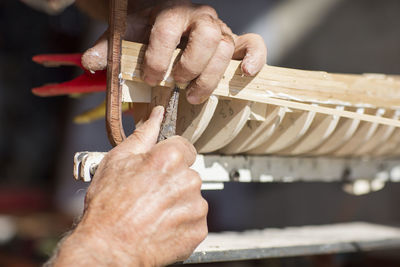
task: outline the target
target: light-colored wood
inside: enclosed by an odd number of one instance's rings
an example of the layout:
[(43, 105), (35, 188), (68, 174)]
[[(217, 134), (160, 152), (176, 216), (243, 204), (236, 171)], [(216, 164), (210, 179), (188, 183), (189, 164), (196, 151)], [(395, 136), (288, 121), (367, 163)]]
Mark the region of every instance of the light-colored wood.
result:
[(267, 111), (268, 105), (261, 103), (256, 102), (252, 104), (251, 108), (251, 112), (249, 118), (249, 120), (264, 121), (267, 114)]
[[(239, 61), (232, 60), (223, 78), (210, 99), (206, 103), (196, 106), (191, 105), (181, 96), (178, 112), (177, 132), (195, 145), (200, 153), (217, 152), (227, 154), (247, 153), (252, 154), (316, 155), (355, 156), (373, 155), (382, 155), (400, 152), (396, 147), (400, 142), (394, 135), (400, 130), (400, 112), (395, 111), (400, 105), (400, 80), (395, 76), (376, 74), (353, 75), (345, 74), (329, 74), (325, 72), (307, 71), (265, 66), (255, 78), (242, 75)], [(124, 41), (122, 47), (121, 74), (124, 92), (129, 95), (123, 101), (134, 102), (145, 102), (150, 100), (152, 106), (161, 104), (165, 106), (171, 91), (164, 88), (175, 85), (171, 75), (172, 65), (180, 51), (176, 50), (163, 82), (151, 90), (135, 82), (141, 82), (140, 75), (145, 46), (138, 44)]]
[(250, 107), (251, 103), (247, 101), (223, 99), (222, 101), (220, 98), (213, 117), (207, 128), (195, 145), (199, 153), (207, 153), (215, 151), (229, 144), (243, 128), (250, 115)]
[(400, 128), (396, 128), (393, 132), (392, 134), (387, 141), (386, 141), (372, 153), (372, 155), (377, 156), (386, 156), (399, 155), (400, 153)]
[(260, 121), (248, 120), (246, 124), (241, 131), (230, 144), (221, 149), (219, 152), (225, 154), (235, 154), (244, 152), (250, 150), (267, 141), (271, 136), (277, 127), (281, 122), (286, 112), (286, 108), (276, 106), (268, 105), (267, 108), (267, 112), (264, 121)]
[(304, 111), (298, 110), (293, 110), (292, 112), (288, 112), (285, 116), (282, 122), (268, 141), (264, 143), (252, 150), (248, 151), (249, 154), (269, 154), (280, 151), (292, 145), (296, 142), (301, 138), (302, 138), (309, 128), (315, 116), (315, 112)]
[[(370, 139), (367, 143), (362, 146), (356, 151), (352, 153), (353, 156), (357, 156), (368, 155), (376, 149), (385, 144), (385, 143), (389, 138), (392, 134), (393, 132), (396, 128), (392, 126), (380, 125), (376, 132)], [(388, 116), (396, 120), (400, 119), (400, 112), (399, 110), (395, 111), (393, 110), (389, 110), (387, 116)]]
[[(337, 116), (331, 116), (323, 114), (317, 114), (315, 117), (313, 122), (304, 137), (296, 143), (290, 147), (278, 153), (284, 155), (297, 155), (306, 153), (314, 149), (320, 145), (328, 138), (329, 138), (336, 128), (337, 125), (340, 118)], [(344, 109), (344, 106), (338, 106), (337, 109)]]
[[(340, 147), (352, 137), (360, 124), (360, 120), (354, 119), (344, 118), (340, 118), (337, 126), (334, 132), (328, 139), (315, 149), (309, 152), (308, 155), (325, 155), (330, 153)], [(360, 114), (364, 113), (365, 109), (363, 108), (359, 108), (354, 111)]]
[[(372, 106), (390, 108), (400, 106), (400, 82), (394, 78), (383, 75), (370, 75), (332, 74), (320, 71), (309, 71), (292, 69), (269, 66), (265, 65), (256, 77), (247, 77), (242, 75), (240, 65), (240, 61), (232, 60), (225, 73), (216, 91), (227, 96), (226, 89), (233, 95), (237, 93), (245, 88), (250, 91), (256, 92), (260, 95), (270, 95), (270, 97), (308, 102), (313, 102), (323, 104), (343, 104)], [(144, 54), (145, 46), (141, 44), (123, 41), (122, 75), (124, 79), (138, 79)], [(170, 73), (167, 73), (166, 78), (161, 84), (170, 87), (174, 85), (172, 79), (168, 79)]]
[(183, 96), (179, 98), (178, 111), (178, 117), (176, 129), (176, 133), (190, 141), (188, 142), (194, 143), (198, 140), (203, 133), (207, 127), (213, 116), (216, 109), (218, 103), (218, 99), (216, 96), (212, 96), (204, 103), (200, 105), (193, 105), (187, 102), (186, 98), (187, 97)]
[(151, 94), (148, 93), (151, 92), (151, 86), (150, 86), (145, 83), (136, 82), (126, 80), (122, 85), (122, 89), (124, 92), (122, 95), (122, 102), (135, 103), (150, 103), (151, 101)]
[[(361, 122), (361, 123), (354, 135), (344, 144), (338, 149), (333, 152), (332, 155), (337, 156), (349, 156), (360, 147), (369, 141), (376, 131), (379, 124), (375, 123), (365, 122)], [(369, 114), (373, 114), (380, 117), (386, 112), (382, 109), (366, 109), (365, 112)]]
[[(400, 106), (400, 82), (394, 78), (383, 75), (359, 75), (329, 74), (325, 72), (297, 70), (269, 66), (265, 66), (256, 77), (248, 77), (241, 74), (240, 61), (232, 60), (218, 86), (212, 94), (231, 98), (288, 107), (293, 109), (297, 109), (332, 115), (393, 126), (400, 127), (400, 121), (342, 110), (322, 106), (310, 105), (310, 103), (315, 103), (336, 105), (393, 108)], [(145, 46), (141, 44), (124, 41), (122, 48), (121, 74), (123, 79), (128, 80), (141, 81), (140, 75)], [(164, 79), (159, 85), (172, 87), (174, 83), (171, 74), (172, 65), (180, 51), (176, 50), (173, 59)]]

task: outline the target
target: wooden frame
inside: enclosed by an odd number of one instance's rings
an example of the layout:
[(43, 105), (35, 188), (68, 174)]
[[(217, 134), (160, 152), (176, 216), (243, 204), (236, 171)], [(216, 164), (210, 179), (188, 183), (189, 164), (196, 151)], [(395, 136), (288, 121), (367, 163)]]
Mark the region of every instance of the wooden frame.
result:
[[(373, 74), (356, 75), (344, 74), (332, 74), (324, 72), (299, 70), (265, 66), (256, 77), (247, 77), (242, 75), (239, 61), (232, 60), (216, 90), (207, 102), (198, 106), (192, 106), (182, 97), (179, 102), (177, 132), (194, 144), (200, 153), (243, 154), (317, 155), (350, 156), (380, 156), (400, 153), (400, 139), (396, 135), (400, 135), (400, 80), (392, 76)], [(137, 95), (138, 102), (143, 102), (147, 99), (152, 99), (152, 105), (163, 104), (162, 96), (166, 90), (162, 87), (173, 87), (173, 80), (170, 76), (173, 63), (180, 50), (175, 51), (174, 57), (164, 79), (156, 89), (149, 90), (140, 86), (135, 86), (135, 82), (141, 82), (140, 74), (145, 45), (122, 41), (121, 76), (125, 82), (122, 88), (123, 99), (134, 103)], [(159, 101), (153, 101), (156, 97)]]

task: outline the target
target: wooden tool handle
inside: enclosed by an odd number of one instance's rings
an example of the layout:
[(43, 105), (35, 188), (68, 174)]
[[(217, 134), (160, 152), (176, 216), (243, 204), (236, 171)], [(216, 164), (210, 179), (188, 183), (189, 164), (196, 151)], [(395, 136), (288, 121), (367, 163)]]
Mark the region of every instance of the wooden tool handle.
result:
[(110, 0), (109, 30), (107, 68), (107, 86), (106, 109), (106, 127), (109, 140), (112, 145), (115, 146), (122, 142), (126, 138), (122, 123), (121, 100), (122, 96), (120, 80), (121, 58), (121, 45), (122, 39), (125, 33), (127, 10), (127, 0)]

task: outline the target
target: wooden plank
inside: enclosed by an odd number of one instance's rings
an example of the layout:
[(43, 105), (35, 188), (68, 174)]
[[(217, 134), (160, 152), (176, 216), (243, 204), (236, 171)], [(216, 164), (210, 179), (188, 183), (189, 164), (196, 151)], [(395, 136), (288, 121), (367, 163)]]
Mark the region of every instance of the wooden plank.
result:
[(218, 151), (221, 153), (224, 154), (235, 154), (245, 152), (252, 149), (265, 142), (271, 137), (275, 130), (282, 121), (286, 113), (286, 108), (276, 106), (268, 105), (267, 108), (267, 112), (265, 116), (264, 121), (257, 121), (249, 120), (238, 135), (228, 145)]
[[(303, 138), (302, 138), (296, 143), (283, 151), (279, 152), (279, 154), (286, 155), (297, 155), (306, 153), (314, 149), (323, 143), (327, 139), (328, 139), (335, 130), (340, 118), (337, 116), (333, 116), (322, 114), (317, 114), (314, 120), (309, 129)], [(337, 109), (343, 109), (343, 106), (338, 106)]]
[[(345, 118), (340, 118), (337, 126), (333, 134), (318, 147), (307, 154), (310, 155), (325, 155), (330, 153), (340, 147), (352, 137), (358, 128), (361, 120)], [(363, 108), (359, 108), (354, 112), (360, 113), (364, 113), (365, 109)]]
[(229, 144), (243, 128), (250, 115), (250, 107), (251, 103), (247, 101), (220, 99), (212, 119), (207, 128), (195, 145), (199, 153), (207, 153), (215, 151)]
[(184, 263), (199, 263), (244, 260), (299, 256), (367, 251), (400, 248), (400, 229), (398, 228), (374, 224), (358, 222), (312, 226), (291, 227), (280, 229), (251, 230), (243, 232), (210, 233), (206, 239), (198, 246), (194, 252)]
[[(356, 106), (389, 108), (393, 109), (400, 106), (400, 82), (394, 78), (383, 75), (359, 75), (329, 74), (325, 72), (297, 70), (269, 66), (265, 66), (256, 77), (247, 77), (242, 75), (240, 68), (240, 61), (232, 60), (216, 90), (212, 93), (219, 96), (287, 107), (291, 108), (360, 120), (400, 127), (400, 121), (391, 119), (356, 113), (344, 110), (335, 110), (334, 105)], [(145, 45), (124, 41), (123, 43), (121, 69), (122, 79), (140, 81), (140, 75)], [(159, 85), (172, 87), (174, 85), (171, 75), (172, 64), (179, 51), (177, 50), (163, 81)], [(309, 103), (330, 104), (334, 107), (314, 106)]]
[(212, 96), (204, 103), (200, 105), (193, 105), (187, 102), (186, 98), (187, 97), (183, 96), (179, 98), (178, 113), (178, 118), (176, 131), (178, 135), (180, 135), (188, 140), (192, 143), (195, 143), (200, 137), (206, 129), (212, 118), (216, 109), (218, 103), (218, 99), (216, 96)]
[(287, 148), (295, 143), (305, 135), (313, 121), (315, 117), (315, 112), (309, 111), (293, 110), (292, 112), (288, 112), (285, 116), (281, 124), (277, 128), (271, 137), (264, 143), (251, 150), (247, 151), (250, 154), (269, 154), (277, 152)]
[[(336, 156), (347, 156), (352, 155), (354, 151), (355, 151), (360, 147), (368, 142), (376, 131), (378, 126), (378, 123), (365, 122), (361, 122), (354, 135), (345, 143), (341, 147), (331, 153)], [(366, 113), (381, 117), (385, 111), (382, 109), (366, 109), (365, 111)]]
[(400, 151), (400, 128), (396, 128), (395, 130), (386, 142), (376, 149), (372, 154), (375, 156), (392, 156), (399, 153)]
[[(396, 128), (392, 126), (380, 125), (375, 134), (369, 139), (367, 143), (362, 146), (356, 151), (352, 153), (355, 156), (367, 155), (369, 154), (387, 141), (392, 134), (393, 132)], [(400, 111), (394, 111), (392, 110), (388, 112), (387, 116), (391, 117), (397, 121), (400, 117)]]

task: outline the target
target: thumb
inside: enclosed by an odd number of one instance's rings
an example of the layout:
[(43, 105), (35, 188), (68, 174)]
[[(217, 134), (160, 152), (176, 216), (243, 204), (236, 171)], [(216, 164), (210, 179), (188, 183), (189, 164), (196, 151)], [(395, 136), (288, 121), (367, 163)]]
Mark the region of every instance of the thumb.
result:
[(160, 129), (163, 118), (164, 110), (164, 106), (156, 106), (152, 111), (148, 120), (146, 121), (131, 134), (128, 138), (115, 148), (115, 150), (120, 150), (129, 151), (130, 153), (137, 154), (146, 153), (156, 144)]
[(93, 47), (92, 47), (85, 51), (83, 55), (81, 60), (82, 66), (86, 69), (90, 71), (95, 71), (102, 70), (106, 69), (107, 65), (107, 59), (108, 39), (107, 41), (108, 35), (108, 30), (103, 33), (103, 34), (96, 42)]

